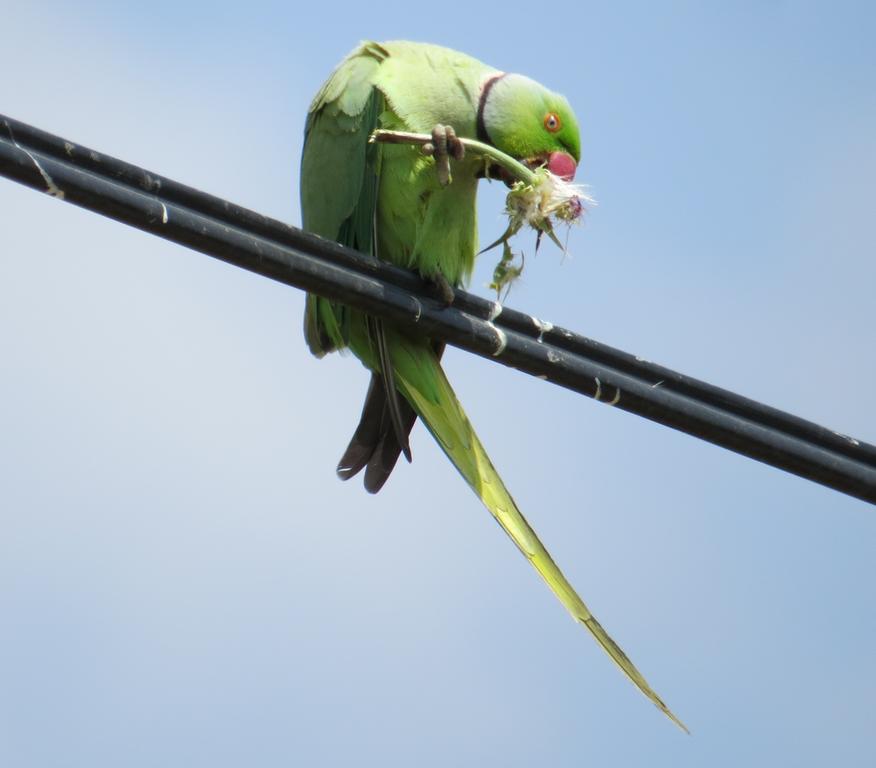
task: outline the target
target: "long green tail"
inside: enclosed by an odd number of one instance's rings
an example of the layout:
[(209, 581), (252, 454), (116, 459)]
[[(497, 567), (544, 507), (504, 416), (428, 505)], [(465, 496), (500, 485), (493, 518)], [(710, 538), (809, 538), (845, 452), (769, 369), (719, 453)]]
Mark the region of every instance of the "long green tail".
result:
[(428, 342), (394, 333), (391, 345), (397, 384), (460, 473), (521, 551), (529, 560), (576, 621), (582, 623), (625, 674), (661, 711), (687, 733), (687, 728), (669, 709), (622, 650), (602, 627), (565, 577), (518, 508), (492, 464), (462, 408)]

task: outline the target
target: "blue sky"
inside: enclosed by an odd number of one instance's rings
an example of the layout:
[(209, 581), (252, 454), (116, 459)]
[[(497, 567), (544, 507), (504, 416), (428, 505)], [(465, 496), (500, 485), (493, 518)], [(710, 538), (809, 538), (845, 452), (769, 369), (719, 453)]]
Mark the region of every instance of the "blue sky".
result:
[[(873, 765), (876, 517), (871, 506), (453, 349), (445, 356), (449, 376), (519, 504), (596, 614), (694, 734), (685, 738), (642, 698), (562, 609), (470, 493), (421, 427), (413, 435), (414, 464), (400, 467), (377, 498), (334, 478), (334, 466), (356, 423), (368, 376), (353, 358), (311, 359), (299, 333), (303, 294), (0, 180), (0, 635), (0, 764), (17, 766), (294, 765)], [(304, 114), (311, 96), (337, 61), (361, 39), (422, 39), (458, 48), (500, 68), (532, 76), (568, 96), (582, 122), (582, 177), (600, 204), (570, 239), (571, 259), (544, 248), (511, 294), (511, 306), (866, 440), (875, 441), (873, 303), (876, 268), (871, 186), (876, 173), (876, 16), (868, 3), (583, 3), (511, 13), (508, 6), (445, 2), (427, 26), (408, 4), (335, 4), (323, 14), (278, 3), (152, 3), (140, 6), (82, 1), (17, 4), (5, 10), (0, 112), (297, 224), (297, 176)], [(483, 242), (500, 233), (503, 189), (491, 188), (479, 201)], [(493, 259), (485, 259), (471, 287), (485, 294)]]

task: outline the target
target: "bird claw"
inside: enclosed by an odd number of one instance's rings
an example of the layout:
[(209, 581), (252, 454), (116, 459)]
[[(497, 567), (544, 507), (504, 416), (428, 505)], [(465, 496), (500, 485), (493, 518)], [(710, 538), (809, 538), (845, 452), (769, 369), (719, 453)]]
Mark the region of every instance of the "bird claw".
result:
[(455, 291), (445, 276), (441, 272), (437, 272), (428, 280), (437, 299), (442, 302), (448, 307), (452, 305), (455, 299)]
[(442, 187), (449, 185), (452, 180), (450, 168), (450, 156), (460, 162), (464, 157), (464, 146), (456, 134), (452, 126), (446, 126), (439, 124), (432, 129), (432, 141), (424, 144), (422, 149), (423, 153), (435, 157), (437, 176)]

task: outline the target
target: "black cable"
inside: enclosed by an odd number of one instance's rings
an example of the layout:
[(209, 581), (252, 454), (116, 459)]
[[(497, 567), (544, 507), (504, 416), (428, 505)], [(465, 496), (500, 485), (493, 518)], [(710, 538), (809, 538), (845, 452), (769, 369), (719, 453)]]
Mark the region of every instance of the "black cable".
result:
[(459, 290), (452, 308), (431, 298), (429, 287), (413, 274), (259, 214), (0, 115), (0, 174), (43, 192), (278, 281), (317, 293), (395, 322), (417, 326), (428, 335), (666, 425), (859, 498), (876, 504), (876, 447), (658, 365)]

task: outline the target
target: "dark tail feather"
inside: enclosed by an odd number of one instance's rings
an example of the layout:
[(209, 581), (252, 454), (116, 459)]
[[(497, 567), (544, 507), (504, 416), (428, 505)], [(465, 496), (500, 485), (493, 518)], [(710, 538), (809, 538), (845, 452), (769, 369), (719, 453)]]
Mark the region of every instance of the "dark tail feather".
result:
[[(396, 437), (396, 431), (386, 418), (387, 423), (381, 439), (368, 462), (364, 480), (365, 489), (370, 493), (375, 494), (383, 487), (397, 462), (402, 450)], [(405, 435), (409, 435), (416, 421), (417, 415), (405, 399), (399, 399), (401, 427)]]
[(396, 388), (393, 369), (384, 331), (383, 323), (379, 318), (367, 318), (372, 324), (372, 334), (377, 343), (380, 364), (385, 392), (385, 406), (396, 440), (409, 463), (413, 460), (408, 440), (409, 429), (404, 430), (403, 405), (404, 399)]
[[(359, 424), (336, 470), (342, 480), (350, 479), (367, 466), (364, 483), (366, 490), (374, 495), (383, 487), (403, 450), (397, 438), (398, 431), (408, 437), (418, 417), (404, 397), (398, 397), (399, 419), (399, 431), (393, 423), (388, 404), (385, 382), (380, 374), (372, 373)], [(444, 350), (444, 345), (435, 343), (434, 348), (440, 360)]]
[(357, 474), (370, 460), (382, 438), (384, 428), (383, 424), (386, 407), (385, 387), (379, 374), (373, 373), (371, 379), (358, 426), (348, 446), (337, 467), (337, 474), (343, 480), (348, 480)]
[[(343, 481), (352, 478), (366, 466), (365, 487), (368, 492), (377, 493), (384, 485), (402, 452), (389, 412), (384, 382), (379, 374), (373, 372), (358, 426), (348, 446), (337, 467), (337, 474)], [(417, 418), (415, 413), (405, 399), (399, 398), (401, 427), (408, 436)]]
[[(377, 493), (383, 486), (394, 468), (402, 451), (396, 436), (396, 431), (391, 425), (389, 415), (384, 415), (380, 441), (368, 462), (364, 483), (366, 490), (370, 493)], [(417, 419), (417, 415), (406, 399), (399, 398), (401, 425), (404, 434), (409, 435)], [(442, 357), (445, 344), (434, 342), (433, 347), (438, 358)]]

